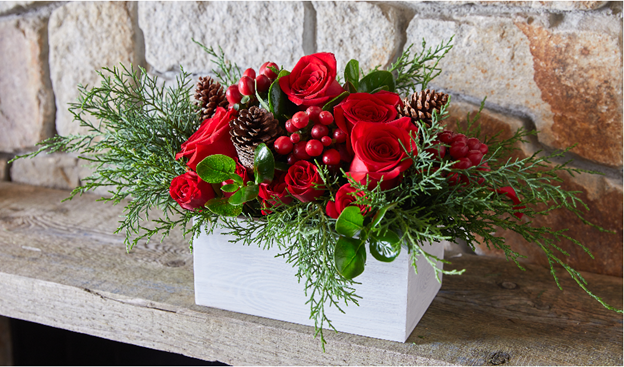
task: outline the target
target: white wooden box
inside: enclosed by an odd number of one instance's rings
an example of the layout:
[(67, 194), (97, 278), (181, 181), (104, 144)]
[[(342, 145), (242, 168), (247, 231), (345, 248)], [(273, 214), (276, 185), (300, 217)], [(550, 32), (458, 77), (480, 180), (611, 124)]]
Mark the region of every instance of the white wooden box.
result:
[[(212, 235), (203, 234), (193, 242), (195, 298), (197, 304), (242, 313), (312, 326), (314, 322), (309, 319), (310, 309), (306, 302), (303, 283), (298, 283), (295, 269), (282, 258), (275, 258), (279, 251), (275, 248), (268, 250), (255, 246), (246, 246), (228, 242), (234, 237), (223, 235), (216, 229)], [(418, 262), (418, 275), (413, 270), (406, 249), (401, 254), (394, 262), (388, 263), (379, 262), (368, 253), (365, 271), (354, 280), (362, 284), (356, 285), (356, 294), (362, 297), (358, 306), (353, 304), (346, 308), (341, 306), (346, 313), (342, 313), (334, 307), (327, 307), (326, 313), (336, 329), (343, 332), (402, 342), (407, 339), (431, 303), (441, 286), (435, 277), (433, 269), (421, 255)], [(444, 244), (440, 243), (424, 249), (441, 259), (444, 253)]]

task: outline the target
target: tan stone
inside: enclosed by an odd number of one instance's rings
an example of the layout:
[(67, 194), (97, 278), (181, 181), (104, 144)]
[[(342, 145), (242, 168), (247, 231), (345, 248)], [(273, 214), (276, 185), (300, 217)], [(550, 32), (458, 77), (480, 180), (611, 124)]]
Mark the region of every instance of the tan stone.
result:
[[(546, 216), (539, 217), (532, 220), (534, 226), (545, 226), (557, 230), (569, 229), (566, 234), (582, 243), (593, 254), (594, 260), (579, 246), (567, 240), (556, 244), (571, 256), (567, 257), (555, 250), (555, 255), (572, 267), (577, 270), (622, 277), (623, 271), (622, 245), (623, 231), (622, 227), (623, 217), (623, 194), (621, 185), (601, 176), (585, 174), (580, 174), (573, 178), (566, 174), (560, 174), (563, 181), (562, 187), (567, 190), (580, 191), (579, 196), (588, 207), (589, 211), (583, 210), (585, 219), (615, 233), (604, 232), (584, 224), (572, 213), (562, 208), (551, 212)], [(527, 261), (548, 267), (547, 258), (543, 251), (537, 244), (528, 242), (515, 232), (507, 230), (498, 230), (495, 235), (504, 237), (513, 250), (527, 257)], [(482, 245), (476, 249), (477, 254), (500, 257), (504, 257), (502, 250), (490, 249)]]
[(618, 38), (590, 31), (570, 32), (557, 34), (539, 25), (517, 22), (518, 28), (523, 31), (530, 43), (530, 49), (533, 56), (534, 80), (541, 92), (541, 99), (548, 103), (553, 113), (553, 121), (541, 137), (543, 142), (558, 149), (563, 149), (578, 143), (573, 152), (587, 159), (612, 166), (622, 166), (622, 58)]
[(181, 65), (187, 71), (205, 74), (216, 67), (211, 61), (212, 57), (191, 40), (194, 39), (208, 47), (222, 47), (227, 59), (245, 69), (250, 67), (256, 70), (266, 61), (272, 61), (287, 68), (292, 68), (298, 59), (304, 55), (302, 40), (304, 17), (304, 6), (299, 2), (139, 2), (139, 23), (145, 37), (146, 61), (159, 72), (177, 71)]
[(335, 54), (338, 65), (338, 75), (342, 76), (346, 64), (351, 58), (359, 61), (361, 67), (365, 72), (379, 65), (383, 67), (387, 66), (397, 54), (399, 35), (396, 25), (399, 21), (399, 11), (394, 8), (361, 2), (313, 2), (317, 15), (317, 51), (322, 52), (331, 52)]
[(509, 6), (526, 7), (536, 9), (570, 10), (594, 10), (602, 7), (609, 3), (607, 1), (472, 1), (464, 3), (473, 3), (481, 5), (511, 7)]
[(54, 130), (54, 112), (55, 108), (54, 99), (47, 68), (46, 31), (47, 22), (45, 18), (35, 17), (26, 17), (19, 19), (14, 18), (0, 22), (0, 90), (0, 151), (13, 152), (34, 145), (41, 140), (51, 136)]
[(454, 47), (440, 64), (442, 73), (431, 85), (457, 94), (479, 100), (486, 96), (489, 103), (531, 119), (540, 132), (540, 141), (554, 148), (563, 148), (578, 142), (574, 152), (587, 159), (612, 166), (620, 166), (622, 162), (622, 72), (622, 60), (618, 45), (618, 36), (621, 32), (621, 22), (614, 16), (593, 15), (585, 13), (572, 13), (553, 24), (546, 15), (520, 17), (460, 15), (443, 20), (414, 18), (407, 29), (407, 45), (414, 43), (417, 51), (424, 36), (430, 47), (454, 35)]
[(0, 157), (0, 181), (8, 181), (9, 177), (7, 163), (8, 159), (3, 157)]
[(93, 86), (100, 85), (100, 78), (96, 73), (104, 67), (115, 67), (122, 63), (128, 67), (131, 63), (136, 65), (142, 61), (142, 56), (136, 45), (137, 29), (133, 15), (136, 4), (121, 2), (89, 2), (85, 3), (69, 3), (55, 10), (51, 15), (49, 28), (50, 46), (50, 66), (52, 83), (54, 87), (58, 109), (56, 115), (57, 132), (61, 135), (67, 135), (85, 132), (73, 119), (73, 115), (68, 111), (69, 103), (76, 102), (79, 95), (77, 88), (78, 84)]
[[(11, 169), (11, 181), (38, 186), (42, 186), (60, 189), (72, 189), (76, 187), (80, 184), (80, 166), (77, 158), (67, 154), (58, 153), (54, 154), (43, 154), (31, 159), (20, 159), (13, 162)], [(80, 164), (85, 164), (81, 161)]]

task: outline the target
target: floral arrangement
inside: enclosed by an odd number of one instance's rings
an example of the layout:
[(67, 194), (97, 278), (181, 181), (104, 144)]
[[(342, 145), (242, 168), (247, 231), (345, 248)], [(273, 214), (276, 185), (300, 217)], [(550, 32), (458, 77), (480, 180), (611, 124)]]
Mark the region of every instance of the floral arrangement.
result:
[[(447, 94), (427, 89), (429, 82), (439, 74), (438, 62), (451, 48), (450, 40), (431, 49), (422, 44), (422, 51), (413, 54), (410, 47), (387, 69), (361, 70), (357, 60), (350, 60), (340, 74), (333, 53), (318, 53), (302, 57), (291, 71), (267, 61), (257, 71), (248, 68), (242, 74), (238, 66), (227, 61), (221, 49), (203, 47), (218, 67), (215, 78), (201, 77), (193, 99), (190, 75), (182, 70), (174, 85), (168, 88), (141, 68), (104, 68), (101, 86), (88, 89), (80, 85), (81, 98), (69, 108), (76, 120), (90, 131), (85, 135), (57, 136), (43, 142), (40, 151), (81, 151), (81, 158), (93, 163), (95, 171), (70, 197), (100, 187), (109, 187), (110, 196), (102, 199), (117, 204), (129, 198), (118, 232), (125, 231), (127, 249), (156, 235), (167, 236), (173, 228), (181, 228), (191, 241), (203, 230), (209, 233), (217, 226), (226, 227), (241, 245), (277, 246), (305, 284), (312, 317), (323, 341), (323, 326), (331, 326), (324, 307), (358, 302), (353, 280), (365, 270), (368, 253), (377, 261), (391, 262), (403, 251), (407, 251), (416, 271), (416, 259), (424, 256), (437, 274), (462, 274), (436, 267), (439, 260), (427, 250), (443, 241), (464, 240), (472, 249), (479, 241), (502, 251), (520, 267), (519, 256), (501, 238), (493, 235), (496, 227), (513, 230), (543, 250), (549, 261), (556, 282), (555, 266), (561, 266), (588, 293), (607, 308), (616, 310), (591, 293), (581, 275), (556, 255), (568, 255), (555, 243), (569, 239), (589, 252), (583, 245), (562, 232), (532, 225), (530, 219), (562, 206), (581, 218), (586, 207), (576, 195), (559, 187), (557, 172), (589, 172), (548, 161), (564, 152), (508, 160), (515, 144), (534, 132), (519, 129), (511, 139), (499, 140), (497, 136), (482, 136), (476, 115), (461, 132), (445, 130), (442, 124), (452, 99)], [(144, 222), (152, 214), (151, 225)]]

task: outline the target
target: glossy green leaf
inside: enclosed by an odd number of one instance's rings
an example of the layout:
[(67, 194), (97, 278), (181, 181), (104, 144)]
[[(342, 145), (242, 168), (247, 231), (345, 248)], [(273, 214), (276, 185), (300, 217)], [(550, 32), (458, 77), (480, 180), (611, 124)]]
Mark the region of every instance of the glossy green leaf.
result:
[(332, 111), (333, 107), (340, 103), (343, 100), (351, 93), (347, 91), (345, 91), (333, 99), (326, 103), (323, 107), (323, 111)]
[(373, 93), (375, 90), (384, 86), (387, 86), (389, 91), (394, 92), (395, 90), (395, 82), (394, 77), (391, 72), (383, 70), (379, 70), (370, 73), (360, 80), (358, 91), (366, 93)]
[(252, 184), (254, 185), (245, 186), (229, 197), (228, 201), (231, 205), (238, 206), (243, 204), (254, 199), (258, 196), (259, 190), (259, 186)]
[(271, 108), (268, 102), (263, 99), (259, 93), (257, 89), (257, 82), (256, 85), (255, 90), (256, 88), (255, 94), (262, 108), (270, 112), (272, 112)]
[(237, 184), (227, 184), (221, 187), (221, 191), (229, 193), (235, 192), (241, 187)]
[(370, 242), (369, 249), (373, 257), (378, 260), (384, 262), (391, 262), (395, 260), (400, 253), (401, 249), (400, 237), (395, 232), (388, 230), (383, 236), (371, 234), (369, 241)]
[(393, 208), (397, 205), (396, 203), (392, 203), (385, 206), (378, 210), (373, 217), (370, 227), (370, 228), (374, 228), (378, 226), (381, 222), (385, 215), (387, 211)]
[(364, 244), (361, 240), (340, 236), (338, 241), (336, 244), (334, 252), (334, 261), (336, 269), (342, 276), (348, 279), (352, 279), (358, 276), (364, 271), (366, 259), (366, 252)]
[(234, 172), (235, 173), (231, 173), (229, 177), (231, 179), (240, 186), (242, 186), (244, 183), (243, 178), (242, 178), (237, 174)]
[(265, 183), (269, 183), (273, 180), (275, 167), (275, 162), (274, 157), (272, 153), (268, 147), (263, 143), (258, 145), (255, 151), (254, 160), (254, 168), (255, 182), (256, 184)]
[(281, 89), (279, 83), (279, 79), (284, 76), (291, 73), (283, 69), (278, 75), (276, 79), (271, 85), (269, 89), (267, 99), (268, 99), (269, 109), (274, 115), (274, 117), (283, 122), (287, 121), (286, 117), (285, 117), (289, 110), (289, 101), (287, 96)]
[(236, 164), (234, 160), (226, 155), (216, 154), (207, 157), (198, 164), (196, 168), (197, 173), (201, 179), (209, 183), (220, 183), (229, 179), (231, 174), (235, 172)]
[(218, 215), (227, 216), (237, 216), (241, 214), (242, 210), (242, 206), (234, 206), (229, 203), (227, 198), (215, 198), (210, 200), (206, 203), (206, 207), (212, 212)]
[(240, 104), (246, 104), (250, 101), (251, 97), (251, 96), (246, 95), (242, 97)]
[(353, 237), (357, 235), (359, 231), (363, 228), (364, 216), (360, 213), (360, 208), (353, 206), (347, 206), (342, 212), (336, 222), (336, 232), (347, 237)]
[(351, 59), (347, 64), (345, 68), (344, 75), (346, 82), (351, 84), (354, 88), (353, 92), (357, 91), (359, 86), (359, 63), (356, 59)]

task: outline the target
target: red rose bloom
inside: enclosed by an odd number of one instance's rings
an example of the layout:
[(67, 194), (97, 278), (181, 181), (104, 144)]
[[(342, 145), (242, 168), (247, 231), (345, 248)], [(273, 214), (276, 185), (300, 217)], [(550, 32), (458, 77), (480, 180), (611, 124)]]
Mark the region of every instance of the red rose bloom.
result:
[(233, 109), (228, 111), (221, 107), (218, 107), (215, 114), (212, 118), (204, 120), (199, 128), (186, 142), (182, 144), (180, 152), (176, 154), (176, 160), (182, 157), (189, 158), (187, 166), (195, 170), (198, 163), (202, 161), (205, 157), (216, 154), (221, 154), (226, 155), (232, 158), (237, 158), (237, 153), (231, 141), (229, 123), (235, 116), (237, 111)]
[(397, 112), (396, 108), (401, 102), (400, 98), (398, 94), (385, 91), (381, 91), (374, 94), (364, 93), (357, 93), (351, 94), (334, 108), (334, 114), (336, 125), (343, 131), (349, 134), (355, 125), (359, 122), (365, 122), (384, 123), (394, 121), (397, 116)]
[(187, 210), (193, 210), (204, 206), (207, 201), (215, 197), (215, 194), (212, 187), (209, 183), (202, 181), (196, 173), (191, 171), (189, 171), (184, 174), (176, 177), (172, 180), (169, 192), (171, 197), (183, 208)]
[[(326, 214), (333, 218), (337, 219), (345, 208), (355, 201), (357, 196), (363, 197), (364, 193), (354, 188), (348, 183), (344, 185), (339, 188), (336, 194), (336, 201), (329, 201), (326, 207)], [(367, 206), (357, 205), (360, 209), (360, 212), (364, 215), (371, 209)], [(356, 193), (355, 196), (350, 193)]]
[(414, 137), (417, 130), (408, 116), (385, 124), (365, 122), (358, 123), (352, 130), (351, 139), (355, 156), (351, 164), (349, 173), (354, 180), (365, 184), (367, 175), (369, 179), (369, 186), (374, 186), (383, 178), (381, 188), (385, 190), (396, 186), (402, 173), (412, 165), (412, 161), (408, 159), (404, 147), (414, 153), (418, 151), (410, 136), (410, 131)]
[(289, 168), (285, 178), (285, 180), (288, 192), (296, 198), (303, 202), (309, 202), (314, 200), (323, 194), (324, 190), (313, 187), (316, 186), (321, 186), (323, 183), (319, 175), (315, 165), (307, 161), (298, 161)]
[[(287, 205), (292, 202), (292, 197), (288, 196), (288, 192), (286, 190), (287, 185), (285, 181), (286, 172), (276, 175), (271, 183), (267, 184), (259, 184), (259, 197), (263, 199), (263, 207), (268, 208), (283, 204)], [(261, 210), (264, 215), (271, 213), (267, 210)]]
[(279, 79), (279, 83), (280, 87), (290, 100), (297, 105), (310, 106), (322, 106), (331, 99), (341, 94), (344, 90), (336, 80), (336, 60), (334, 55), (330, 53), (318, 53), (302, 57), (295, 66), (290, 74)]

